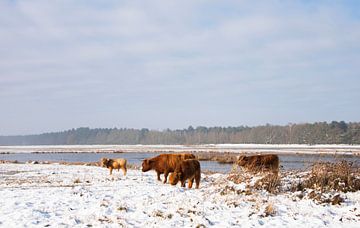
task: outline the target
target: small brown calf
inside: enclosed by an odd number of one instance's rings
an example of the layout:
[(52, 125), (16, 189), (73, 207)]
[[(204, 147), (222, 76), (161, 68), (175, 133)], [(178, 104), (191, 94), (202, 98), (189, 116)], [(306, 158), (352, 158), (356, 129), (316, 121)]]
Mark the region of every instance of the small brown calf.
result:
[(200, 181), (201, 175), (201, 170), (199, 161), (195, 159), (190, 159), (186, 160), (181, 161), (181, 163), (176, 166), (175, 171), (171, 174), (169, 178), (170, 184), (175, 185), (177, 184), (180, 179), (181, 185), (183, 187), (185, 187), (185, 181), (188, 180), (188, 188), (192, 188), (192, 185), (195, 178), (196, 186), (196, 188), (199, 188)]
[(123, 172), (126, 177), (127, 169), (127, 160), (122, 158), (117, 159), (113, 159), (103, 158), (101, 160), (101, 166), (103, 167), (107, 167), (110, 171), (110, 175), (112, 175), (112, 171), (113, 169), (117, 169), (119, 172), (119, 169), (122, 169)]

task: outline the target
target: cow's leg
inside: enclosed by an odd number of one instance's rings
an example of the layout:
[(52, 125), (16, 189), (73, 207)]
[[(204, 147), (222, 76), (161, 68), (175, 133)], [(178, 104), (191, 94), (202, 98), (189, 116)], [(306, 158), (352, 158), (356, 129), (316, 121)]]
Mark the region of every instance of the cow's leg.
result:
[(168, 173), (167, 169), (164, 173), (164, 183), (163, 181), (164, 185), (167, 181)]
[(127, 168), (126, 167), (122, 167), (122, 170), (124, 174), (125, 177), (127, 173)]
[(157, 175), (158, 181), (161, 181), (160, 174), (162, 173), (158, 172), (157, 171)]
[(181, 187), (185, 187), (185, 180), (181, 180)]
[(198, 190), (199, 187), (201, 175), (200, 171), (198, 172), (197, 172), (195, 176), (196, 187)]
[(193, 185), (194, 178), (190, 179), (189, 178), (188, 187), (188, 188), (192, 188), (192, 183)]
[(108, 168), (110, 169), (110, 175), (112, 175), (112, 171), (114, 169), (112, 167)]

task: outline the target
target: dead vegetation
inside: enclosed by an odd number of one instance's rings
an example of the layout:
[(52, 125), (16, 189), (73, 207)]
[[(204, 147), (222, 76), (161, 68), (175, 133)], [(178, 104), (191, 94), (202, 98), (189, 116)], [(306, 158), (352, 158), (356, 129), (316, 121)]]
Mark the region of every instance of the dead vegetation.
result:
[[(225, 186), (220, 193), (221, 195), (234, 194), (245, 194), (247, 195), (256, 194), (256, 191), (266, 191), (272, 194), (288, 193), (292, 195), (294, 201), (305, 199), (310, 199), (319, 204), (326, 204), (339, 205), (345, 201), (344, 193), (349, 192), (360, 191), (360, 168), (354, 167), (352, 163), (344, 161), (336, 163), (316, 163), (308, 172), (292, 171), (284, 171), (280, 174), (272, 172), (256, 172), (253, 170), (243, 169), (234, 164), (232, 171), (229, 174), (227, 179), (237, 184), (246, 184), (245, 190), (238, 191), (234, 186)], [(265, 210), (265, 216), (272, 215), (271, 205)]]
[(299, 199), (303, 198), (312, 200), (318, 204), (326, 204), (339, 205), (346, 200), (342, 197), (343, 193), (359, 191), (360, 189), (360, 170), (357, 166), (356, 168), (351, 162), (341, 161), (336, 163), (324, 162), (314, 164), (309, 172), (304, 175), (298, 176), (298, 178), (294, 177), (295, 182), (293, 182), (289, 190), (296, 193)]
[(130, 210), (125, 206), (121, 206), (117, 207), (118, 212), (119, 211), (123, 211), (127, 212)]
[(271, 216), (275, 216), (276, 214), (276, 209), (273, 203), (269, 203), (265, 208), (264, 212), (264, 216), (266, 217)]
[(344, 192), (354, 192), (360, 190), (360, 169), (352, 166), (352, 163), (343, 161), (336, 163), (329, 163), (331, 162), (323, 163), (318, 163), (313, 166), (308, 176), (304, 181), (298, 183), (295, 189), (298, 190), (302, 190), (305, 188), (314, 189), (321, 192), (325, 192), (334, 190)]
[(20, 163), (16, 160), (0, 160), (0, 164), (17, 164)]
[(341, 197), (339, 193), (335, 193), (335, 195), (331, 194), (326, 194), (312, 190), (307, 194), (306, 198), (313, 200), (315, 203), (322, 204), (326, 204), (339, 205), (345, 201), (343, 197)]
[(234, 164), (228, 176), (228, 180), (232, 181), (233, 182), (236, 184), (243, 183), (241, 182), (246, 182), (250, 181), (250, 180), (252, 176), (248, 175), (243, 169), (236, 164)]
[[(247, 195), (251, 188), (252, 189), (261, 190), (265, 190), (269, 192), (274, 194), (279, 192), (280, 190), (280, 185), (281, 181), (280, 177), (277, 172), (261, 171), (254, 172), (254, 170), (250, 171), (247, 169), (243, 169), (238, 166), (239, 165), (234, 164), (232, 169), (228, 176), (228, 180), (229, 180), (237, 184), (244, 183), (246, 183), (247, 187), (248, 190), (244, 191)], [(254, 184), (250, 183), (254, 180), (256, 180)]]
[[(93, 166), (99, 166), (98, 162), (67, 162), (63, 161), (65, 162), (49, 162), (52, 163), (58, 163), (62, 165), (78, 165)], [(42, 164), (41, 162), (40, 164)], [(47, 164), (46, 162), (45, 164)]]
[(258, 190), (265, 190), (269, 192), (274, 194), (279, 192), (280, 190), (280, 178), (278, 174), (279, 173), (269, 173), (260, 179), (255, 182), (254, 188)]
[(174, 214), (166, 214), (163, 212), (159, 210), (156, 210), (155, 212), (154, 210), (151, 216), (155, 217), (159, 217), (165, 219), (172, 219), (173, 215)]

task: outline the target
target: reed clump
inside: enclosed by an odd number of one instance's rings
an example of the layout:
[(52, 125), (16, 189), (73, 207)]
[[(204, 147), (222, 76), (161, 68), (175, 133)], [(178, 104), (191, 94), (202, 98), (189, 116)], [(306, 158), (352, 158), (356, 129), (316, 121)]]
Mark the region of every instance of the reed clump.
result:
[(309, 188), (317, 190), (321, 192), (332, 191), (332, 190), (346, 192), (354, 192), (360, 190), (360, 168), (354, 168), (352, 162), (342, 161), (337, 163), (323, 162), (318, 163), (314, 164), (308, 177), (301, 183), (299, 183), (299, 188)]

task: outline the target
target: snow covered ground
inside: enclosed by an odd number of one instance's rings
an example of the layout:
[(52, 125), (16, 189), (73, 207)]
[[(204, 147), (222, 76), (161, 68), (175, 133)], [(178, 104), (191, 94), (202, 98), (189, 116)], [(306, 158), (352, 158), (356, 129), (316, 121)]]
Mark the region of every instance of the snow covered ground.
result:
[(205, 144), (203, 145), (57, 145), (35, 146), (0, 146), (0, 153), (40, 153), (63, 152), (75, 152), (79, 153), (88, 152), (214, 152), (251, 153), (274, 152), (280, 154), (327, 154), (337, 154), (341, 155), (345, 154), (350, 155), (360, 155), (360, 145), (322, 145), (276, 144)]
[[(156, 180), (156, 175), (154, 171), (144, 173), (139, 170), (129, 170), (126, 177), (116, 171), (111, 178), (107, 169), (94, 166), (83, 166), (51, 164), (0, 164), (0, 227), (21, 227), (25, 226), (58, 227), (97, 227), (101, 226), (112, 227), (234, 227), (360, 227), (360, 192), (352, 193), (342, 193), (341, 195), (346, 201), (340, 205), (318, 204), (310, 199), (296, 197), (296, 193), (284, 193), (277, 195), (270, 194), (264, 191), (254, 191), (250, 194), (245, 193), (245, 183), (235, 184), (227, 179), (225, 174), (202, 175), (200, 189), (189, 189), (162, 183)], [(265, 208), (270, 205), (274, 208), (274, 216), (266, 216)]]

